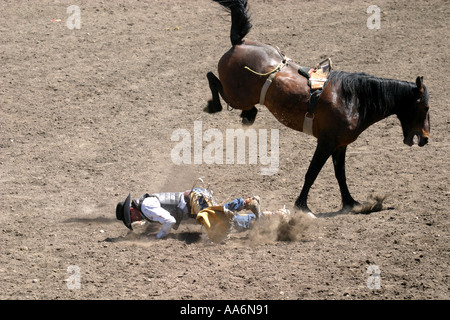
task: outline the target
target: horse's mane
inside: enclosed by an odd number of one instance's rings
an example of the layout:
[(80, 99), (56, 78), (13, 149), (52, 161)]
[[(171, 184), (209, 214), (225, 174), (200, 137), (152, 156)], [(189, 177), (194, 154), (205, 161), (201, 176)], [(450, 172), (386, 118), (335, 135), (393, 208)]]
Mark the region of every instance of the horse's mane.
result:
[[(365, 120), (371, 115), (376, 114), (384, 117), (397, 112), (404, 106), (413, 103), (414, 99), (414, 93), (415, 83), (403, 81), (376, 77), (366, 73), (350, 73), (342, 71), (332, 71), (330, 77), (333, 81), (340, 82), (343, 96), (347, 103), (352, 103), (357, 104), (358, 110), (360, 117), (360, 122)], [(428, 95), (425, 88), (426, 98), (428, 100)]]

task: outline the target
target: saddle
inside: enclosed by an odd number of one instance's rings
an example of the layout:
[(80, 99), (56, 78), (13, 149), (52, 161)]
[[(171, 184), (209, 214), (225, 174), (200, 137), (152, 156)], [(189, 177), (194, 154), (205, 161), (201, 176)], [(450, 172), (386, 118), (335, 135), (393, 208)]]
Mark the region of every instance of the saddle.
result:
[(308, 84), (312, 91), (322, 89), (327, 81), (332, 67), (332, 63), (329, 57), (321, 62), (313, 68), (309, 67), (300, 67), (298, 71), (301, 75), (305, 76), (308, 80)]
[(309, 135), (313, 135), (313, 129), (314, 111), (318, 101), (320, 95), (322, 91), (328, 82), (331, 70), (332, 64), (330, 57), (320, 62), (315, 68), (304, 67), (300, 67), (298, 70), (299, 73), (308, 79), (308, 85), (310, 88), (310, 98), (307, 103), (307, 112), (306, 112), (303, 124), (303, 132)]

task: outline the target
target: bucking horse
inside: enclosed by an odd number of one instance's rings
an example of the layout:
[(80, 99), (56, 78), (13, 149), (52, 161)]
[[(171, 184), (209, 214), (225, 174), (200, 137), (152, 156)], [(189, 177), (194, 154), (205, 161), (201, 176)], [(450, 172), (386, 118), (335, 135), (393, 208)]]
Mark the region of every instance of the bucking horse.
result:
[(294, 130), (304, 132), (317, 138), (317, 146), (306, 174), (301, 192), (295, 202), (295, 207), (311, 214), (307, 201), (310, 189), (327, 160), (331, 156), (342, 199), (342, 211), (350, 212), (358, 203), (351, 195), (346, 182), (345, 163), (347, 146), (356, 140), (361, 133), (373, 124), (392, 115), (396, 115), (401, 123), (405, 144), (412, 147), (416, 136), (419, 147), (427, 144), (430, 132), (429, 107), (429, 94), (421, 76), (412, 82), (381, 78), (364, 73), (352, 73), (330, 70), (321, 89), (312, 87), (312, 69), (308, 70), (289, 59), (276, 47), (250, 40), (244, 39), (252, 27), (247, 8), (247, 0), (212, 0), (218, 3), (231, 13), (231, 30), (230, 35), (232, 47), (222, 56), (218, 63), (218, 78), (211, 71), (207, 75), (212, 97), (204, 111), (211, 113), (222, 111), (220, 97), (232, 108), (242, 110), (241, 115), (243, 123), (250, 124), (254, 122), (258, 111), (255, 105), (265, 105), (280, 123)]

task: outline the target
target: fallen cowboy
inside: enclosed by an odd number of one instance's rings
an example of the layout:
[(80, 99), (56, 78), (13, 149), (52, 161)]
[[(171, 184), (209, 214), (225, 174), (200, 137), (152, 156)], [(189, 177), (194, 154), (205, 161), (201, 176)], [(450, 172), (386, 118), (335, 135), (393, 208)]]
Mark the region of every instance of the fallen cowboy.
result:
[[(171, 229), (177, 230), (182, 220), (194, 219), (205, 228), (206, 233), (211, 241), (219, 242), (224, 239), (233, 228), (239, 231), (249, 229), (256, 220), (272, 215), (272, 212), (262, 212), (260, 208), (260, 197), (254, 196), (245, 198), (237, 198), (222, 205), (217, 204), (211, 192), (205, 188), (197, 188), (199, 187), (183, 192), (170, 192), (150, 194), (146, 193), (142, 197), (132, 200), (129, 194), (125, 201), (118, 203), (116, 207), (116, 218), (124, 223), (127, 228), (133, 231), (133, 226), (145, 224), (147, 222), (159, 222), (162, 226), (156, 236), (159, 240), (166, 237), (170, 234)], [(290, 214), (287, 210), (278, 210), (277, 214)]]

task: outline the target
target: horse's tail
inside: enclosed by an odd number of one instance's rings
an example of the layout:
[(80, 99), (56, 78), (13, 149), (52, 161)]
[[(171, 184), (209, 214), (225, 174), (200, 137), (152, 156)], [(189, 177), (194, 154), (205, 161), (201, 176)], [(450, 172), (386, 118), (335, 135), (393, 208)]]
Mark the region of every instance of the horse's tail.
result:
[(242, 39), (247, 35), (250, 30), (252, 26), (249, 16), (247, 8), (247, 4), (248, 0), (212, 0), (218, 3), (231, 12), (231, 18), (232, 24), (231, 26), (230, 37), (232, 45), (237, 45), (242, 43)]

